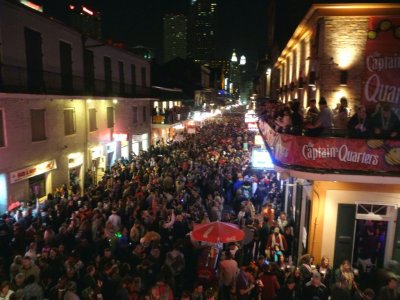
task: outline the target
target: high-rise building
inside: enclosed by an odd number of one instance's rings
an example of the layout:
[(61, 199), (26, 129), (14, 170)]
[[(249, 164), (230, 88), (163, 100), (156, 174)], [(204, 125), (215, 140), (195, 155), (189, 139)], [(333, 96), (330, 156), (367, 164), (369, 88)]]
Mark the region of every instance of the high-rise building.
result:
[(182, 58), (186, 58), (187, 54), (187, 20), (186, 16), (179, 14), (168, 14), (164, 16), (164, 24), (163, 28), (164, 32), (164, 62), (167, 62), (173, 59), (178, 57)]
[(192, 5), (190, 9), (189, 20), (189, 32), (190, 32), (188, 41), (190, 57), (194, 60), (203, 63), (203, 62), (208, 63), (215, 58), (216, 45), (217, 5), (216, 0), (198, 0), (196, 1), (192, 1)]

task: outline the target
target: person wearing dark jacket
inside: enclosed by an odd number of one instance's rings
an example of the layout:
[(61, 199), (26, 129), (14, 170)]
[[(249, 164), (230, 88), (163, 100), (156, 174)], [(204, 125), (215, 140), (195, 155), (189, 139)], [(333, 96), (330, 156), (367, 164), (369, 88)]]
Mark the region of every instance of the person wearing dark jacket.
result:
[(281, 288), (278, 294), (278, 299), (283, 300), (299, 300), (300, 298), (300, 296), (298, 292), (297, 292), (295, 280), (292, 276), (289, 276), (286, 281), (286, 282), (285, 286)]
[(307, 282), (304, 288), (303, 293), (301, 300), (328, 300), (328, 290), (326, 286), (321, 282), (321, 276), (319, 272), (315, 271), (313, 271), (311, 279), (309, 282)]

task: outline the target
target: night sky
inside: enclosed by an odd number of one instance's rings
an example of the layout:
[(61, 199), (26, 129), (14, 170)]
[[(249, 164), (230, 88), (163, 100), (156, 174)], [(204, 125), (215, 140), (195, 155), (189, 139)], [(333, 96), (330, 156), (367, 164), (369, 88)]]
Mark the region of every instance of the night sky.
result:
[[(112, 38), (115, 40), (123, 41), (132, 46), (141, 45), (155, 48), (156, 52), (156, 56), (161, 56), (162, 42), (162, 19), (165, 14), (170, 12), (179, 13), (185, 13), (189, 7), (191, 1), (187, 0), (140, 0), (126, 1), (93, 0), (92, 4), (102, 12), (103, 30), (103, 34), (105, 38)], [(247, 57), (249, 63), (255, 66), (258, 55), (265, 52), (267, 4), (267, 0), (251, 0), (247, 1), (239, 0), (217, 0), (218, 5), (217, 56), (224, 59), (229, 59), (234, 48), (239, 56), (243, 54)], [(295, 26), (294, 22), (288, 20), (284, 28), (290, 28), (287, 32), (292, 32)], [(295, 1), (293, 0), (283, 0), (286, 1)]]

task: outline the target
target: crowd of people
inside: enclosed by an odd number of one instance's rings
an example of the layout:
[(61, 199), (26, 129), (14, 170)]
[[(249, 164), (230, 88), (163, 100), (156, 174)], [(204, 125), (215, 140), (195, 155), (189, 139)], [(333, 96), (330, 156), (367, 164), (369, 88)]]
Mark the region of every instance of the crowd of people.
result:
[[(282, 210), (281, 184), (272, 171), (253, 171), (249, 158), (255, 133), (248, 132), (242, 115), (219, 118), (205, 125), (194, 135), (185, 134), (185, 140), (166, 145), (153, 146), (138, 156), (118, 161), (97, 184), (87, 187), (83, 196), (74, 193), (65, 185), (47, 198), (38, 208), (33, 206), (3, 214), (0, 224), (0, 299), (38, 300), (43, 299), (71, 300), (80, 299), (118, 299), (122, 300), (145, 299), (238, 299), (327, 300), (329, 295), (334, 299), (356, 296), (360, 299), (374, 299), (372, 290), (360, 291), (356, 283), (357, 275), (347, 261), (334, 273), (326, 257), (315, 267), (312, 256), (304, 255), (296, 265), (294, 251), (295, 238), (293, 215)], [(197, 276), (197, 257), (208, 244), (192, 240), (190, 232), (195, 224), (220, 220), (235, 223), (244, 231), (243, 241), (219, 245), (216, 281), (206, 282)], [(397, 278), (393, 277), (381, 292), (383, 299), (397, 299)]]
[(355, 108), (355, 113), (351, 114), (348, 104), (347, 98), (342, 97), (336, 108), (332, 109), (328, 106), (327, 101), (323, 96), (318, 100), (318, 107), (316, 99), (310, 99), (307, 109), (303, 110), (299, 101), (296, 99), (286, 104), (279, 103), (269, 106), (264, 112), (264, 117), (273, 127), (277, 132), (299, 135), (303, 134), (309, 136), (336, 136), (367, 139), (369, 138), (382, 139), (400, 139), (400, 119), (389, 103), (377, 104), (374, 111), (369, 113), (364, 105), (360, 105)]

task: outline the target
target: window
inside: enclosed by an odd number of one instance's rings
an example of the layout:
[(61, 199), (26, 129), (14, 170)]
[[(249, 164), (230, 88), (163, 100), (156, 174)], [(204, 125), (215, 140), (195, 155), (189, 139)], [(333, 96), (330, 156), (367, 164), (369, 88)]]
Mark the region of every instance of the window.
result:
[(146, 106), (143, 106), (143, 122), (146, 122), (147, 120), (147, 111)]
[(41, 174), (30, 178), (28, 179), (30, 196), (31, 200), (35, 200), (37, 198), (41, 198), (45, 196), (46, 194), (46, 176), (45, 174)]
[(132, 112), (133, 119), (132, 120), (133, 123), (137, 123), (138, 122), (138, 118), (137, 114), (138, 116), (138, 111), (137, 107), (133, 107), (132, 110), (133, 114)]
[(4, 123), (3, 118), (4, 120), (3, 114), (3, 110), (0, 110), (0, 147), (5, 147), (5, 132)]
[(97, 126), (96, 113), (96, 109), (92, 108), (94, 109), (89, 109), (89, 130), (90, 132), (95, 131), (97, 130)]
[(46, 140), (45, 123), (45, 110), (43, 109), (31, 109), (31, 123), (32, 137), (32, 141), (39, 141)]
[(107, 107), (107, 128), (113, 128), (114, 126), (114, 108), (112, 107)]
[(124, 94), (125, 92), (125, 81), (124, 70), (124, 66), (123, 62), (119, 61), (118, 63), (119, 77), (119, 89), (121, 94)]
[(65, 135), (71, 135), (75, 133), (76, 133), (76, 126), (75, 111), (73, 108), (69, 108), (64, 110), (64, 121)]
[(143, 67), (141, 69), (141, 75), (142, 79), (141, 77), (142, 81), (142, 86), (145, 87), (147, 86), (146, 79), (147, 75), (146, 77), (146, 69), (147, 68)]

